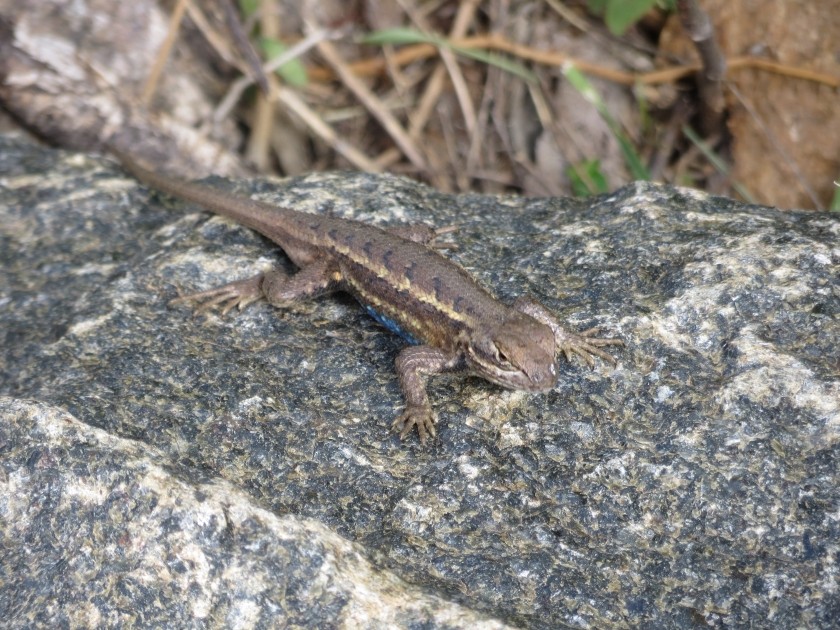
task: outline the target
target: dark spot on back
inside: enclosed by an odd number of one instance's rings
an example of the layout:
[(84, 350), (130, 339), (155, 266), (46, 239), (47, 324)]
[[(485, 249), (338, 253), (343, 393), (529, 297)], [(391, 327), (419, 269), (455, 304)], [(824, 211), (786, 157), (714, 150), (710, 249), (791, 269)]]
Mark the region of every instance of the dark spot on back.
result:
[(441, 279), (437, 276), (432, 277), (432, 285), (434, 292), (435, 299), (438, 301), (441, 301), (441, 292), (442, 286)]

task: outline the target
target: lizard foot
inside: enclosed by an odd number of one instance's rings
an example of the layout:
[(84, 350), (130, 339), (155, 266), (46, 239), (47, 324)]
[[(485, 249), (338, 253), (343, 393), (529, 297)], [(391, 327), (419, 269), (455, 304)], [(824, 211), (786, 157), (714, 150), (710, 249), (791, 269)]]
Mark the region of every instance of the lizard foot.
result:
[(596, 356), (614, 365), (617, 361), (608, 353), (600, 348), (604, 346), (617, 345), (625, 345), (621, 339), (593, 337), (598, 332), (598, 328), (594, 327), (576, 334), (563, 332), (562, 338), (557, 340), (558, 349), (563, 352), (567, 359), (571, 362), (573, 355), (579, 355), (590, 367), (594, 367), (594, 357)]
[(412, 430), (416, 425), (421, 444), (425, 444), (427, 436), (436, 437), (436, 432), (434, 416), (430, 408), (419, 406), (410, 406), (392, 423), (391, 432), (398, 432), (402, 441)]
[(192, 301), (198, 302), (195, 312), (199, 314), (210, 310), (217, 306), (221, 305), (222, 313), (224, 315), (237, 306), (241, 310), (263, 297), (262, 285), (263, 275), (261, 274), (250, 278), (233, 282), (208, 290), (184, 295), (172, 300), (169, 304), (177, 304)]

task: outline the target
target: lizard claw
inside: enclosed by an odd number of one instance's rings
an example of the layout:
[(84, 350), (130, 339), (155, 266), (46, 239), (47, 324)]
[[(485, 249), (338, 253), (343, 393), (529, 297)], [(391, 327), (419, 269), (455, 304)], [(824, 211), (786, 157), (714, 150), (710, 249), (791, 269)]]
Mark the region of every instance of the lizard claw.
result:
[(402, 441), (412, 430), (416, 425), (421, 445), (424, 445), (428, 435), (436, 437), (435, 419), (431, 409), (427, 407), (415, 406), (410, 406), (401, 414), (396, 418), (391, 427), (391, 432), (398, 432)]
[(567, 359), (571, 362), (573, 355), (579, 355), (590, 367), (594, 367), (593, 357), (597, 356), (615, 366), (616, 359), (600, 347), (612, 345), (625, 345), (621, 339), (592, 337), (599, 331), (598, 327), (594, 327), (576, 334), (566, 333), (564, 337), (558, 344), (558, 348), (563, 352)]

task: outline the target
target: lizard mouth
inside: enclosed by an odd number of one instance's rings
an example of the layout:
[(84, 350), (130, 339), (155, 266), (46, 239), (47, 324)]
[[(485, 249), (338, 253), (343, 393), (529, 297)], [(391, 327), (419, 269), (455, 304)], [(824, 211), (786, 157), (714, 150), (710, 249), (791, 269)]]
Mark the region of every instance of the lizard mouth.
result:
[(491, 371), (481, 370), (477, 370), (478, 374), (483, 378), (503, 387), (509, 389), (536, 392), (552, 390), (556, 382), (556, 378), (553, 371), (547, 374), (538, 374), (531, 376), (519, 370), (503, 370), (498, 369)]

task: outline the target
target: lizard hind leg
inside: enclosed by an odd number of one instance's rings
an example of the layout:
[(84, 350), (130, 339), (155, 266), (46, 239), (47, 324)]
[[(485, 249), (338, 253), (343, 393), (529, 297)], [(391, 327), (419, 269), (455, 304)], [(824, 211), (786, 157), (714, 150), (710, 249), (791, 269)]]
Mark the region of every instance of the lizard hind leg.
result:
[(274, 306), (284, 306), (299, 301), (319, 296), (333, 291), (339, 286), (342, 276), (337, 264), (328, 259), (318, 259), (313, 262), (304, 266), (296, 273), (290, 276), (278, 268), (270, 274), (266, 274), (262, 282), (262, 292), (267, 301)]
[(220, 305), (223, 316), (234, 308), (241, 310), (263, 298), (274, 306), (281, 306), (328, 292), (335, 288), (340, 279), (340, 272), (325, 260), (317, 260), (291, 276), (281, 269), (277, 268), (245, 279), (236, 281), (204, 291), (188, 294), (172, 300), (172, 304), (195, 301), (197, 303), (196, 312), (203, 313)]

